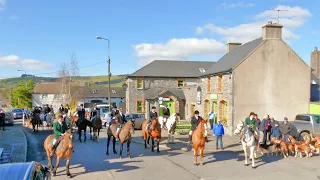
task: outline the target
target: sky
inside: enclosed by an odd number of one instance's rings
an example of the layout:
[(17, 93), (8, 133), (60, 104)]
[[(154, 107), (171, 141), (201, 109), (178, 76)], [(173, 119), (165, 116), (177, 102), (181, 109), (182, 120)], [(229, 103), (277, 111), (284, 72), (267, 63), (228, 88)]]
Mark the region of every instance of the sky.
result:
[[(60, 65), (64, 62), (69, 63), (72, 55), (77, 58), (80, 74), (84, 76), (107, 75), (107, 60), (109, 55), (111, 60), (111, 71), (112, 75), (125, 74), (130, 74), (154, 60), (178, 60), (217, 61), (227, 52), (226, 42), (231, 41), (245, 43), (261, 36), (261, 27), (269, 21), (277, 22), (277, 12), (267, 9), (275, 9), (286, 10), (281, 12), (279, 21), (283, 26), (283, 38), (307, 64), (310, 64), (310, 56), (315, 47), (320, 45), (319, 39), (320, 33), (320, 10), (320, 1), (284, 0), (270, 0), (266, 1), (258, 0), (239, 1), (233, 0), (164, 0), (160, 1), (140, 0), (96, 0), (92, 1), (78, 0), (57, 0), (53, 1), (31, 0), (0, 0), (0, 78), (18, 77), (25, 73), (17, 70), (23, 70), (30, 74), (41, 76), (57, 76)], [(110, 40), (110, 55), (108, 51), (108, 40), (97, 40), (96, 35)]]

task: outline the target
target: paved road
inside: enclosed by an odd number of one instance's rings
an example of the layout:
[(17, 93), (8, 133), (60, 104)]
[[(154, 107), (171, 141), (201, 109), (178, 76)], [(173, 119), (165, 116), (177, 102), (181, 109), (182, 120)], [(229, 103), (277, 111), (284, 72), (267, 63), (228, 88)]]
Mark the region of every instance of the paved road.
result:
[[(131, 159), (126, 158), (120, 159), (115, 155), (105, 156), (106, 144), (105, 131), (100, 135), (101, 139), (100, 143), (91, 142), (90, 140), (85, 143), (79, 143), (76, 139), (75, 144), (75, 152), (72, 159), (70, 172), (74, 175), (73, 179), (107, 180), (109, 179), (124, 180), (128, 179), (133, 180), (160, 180), (164, 179), (168, 180), (172, 179), (179, 180), (233, 180), (259, 180), (275, 178), (284, 180), (289, 179), (320, 179), (320, 168), (317, 167), (320, 157), (316, 156), (309, 159), (303, 159), (291, 157), (284, 159), (277, 157), (263, 157), (261, 161), (257, 162), (258, 168), (254, 169), (244, 166), (243, 152), (234, 152), (228, 151), (207, 153), (204, 158), (205, 166), (194, 166), (192, 152), (172, 151), (163, 149), (159, 154), (150, 152), (150, 149), (145, 150), (142, 145), (133, 143), (131, 147)], [(40, 145), (49, 132), (37, 133), (29, 133), (27, 137), (36, 145), (37, 138)], [(56, 175), (58, 176), (52, 179), (68, 179), (65, 175), (65, 161), (62, 161)], [(38, 147), (36, 151), (41, 151), (36, 154), (38, 160), (45, 164), (48, 164), (43, 155), (44, 150)], [(33, 154), (28, 160), (36, 157)], [(118, 152), (119, 147), (117, 143)], [(140, 133), (138, 130), (136, 133)]]

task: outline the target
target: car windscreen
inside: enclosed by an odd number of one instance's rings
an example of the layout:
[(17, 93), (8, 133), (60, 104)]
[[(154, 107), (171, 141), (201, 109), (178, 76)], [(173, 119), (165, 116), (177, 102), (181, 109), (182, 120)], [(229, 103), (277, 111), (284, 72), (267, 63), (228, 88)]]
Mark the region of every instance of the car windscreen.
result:
[(106, 108), (103, 108), (101, 109), (102, 113), (108, 113), (110, 111)]
[(21, 109), (15, 109), (11, 112), (17, 113), (15, 112), (23, 112), (23, 110)]

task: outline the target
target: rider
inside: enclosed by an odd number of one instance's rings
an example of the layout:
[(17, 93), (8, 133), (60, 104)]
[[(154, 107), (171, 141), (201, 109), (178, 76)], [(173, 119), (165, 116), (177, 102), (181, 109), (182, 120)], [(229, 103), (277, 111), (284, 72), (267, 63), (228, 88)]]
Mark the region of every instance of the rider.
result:
[(156, 108), (155, 106), (152, 106), (152, 109), (150, 113), (150, 117), (148, 121), (147, 128), (148, 133), (150, 130), (152, 119), (157, 118), (158, 118), (158, 115), (156, 111), (155, 112)]
[(54, 133), (54, 137), (53, 142), (52, 151), (50, 155), (51, 156), (53, 156), (56, 149), (60, 142), (62, 136), (64, 136), (66, 131), (67, 131), (68, 128), (66, 123), (63, 119), (62, 115), (59, 115), (58, 117), (58, 121), (55, 122), (53, 126)]
[(167, 120), (170, 116), (170, 111), (167, 104), (165, 104), (165, 108), (163, 110), (164, 121), (164, 125), (167, 129), (166, 124)]
[(79, 121), (81, 122), (77, 121), (77, 123), (78, 123), (82, 122), (81, 121), (85, 119), (85, 109), (83, 108), (83, 104), (81, 104), (79, 109), (77, 111), (78, 116), (78, 120), (81, 120)]
[(201, 119), (202, 121), (203, 119), (200, 115), (199, 117), (199, 112), (197, 109), (194, 113), (194, 115), (191, 119), (191, 129), (189, 133), (189, 143), (191, 146), (192, 142), (192, 135), (193, 133), (196, 129)]
[(254, 120), (255, 114), (254, 112), (250, 112), (249, 118), (248, 116), (245, 120), (245, 123), (254, 135), (256, 139), (257, 141), (258, 139), (256, 133), (258, 125), (255, 119)]
[(123, 109), (121, 108), (119, 108), (119, 114), (117, 114), (117, 117), (116, 115), (115, 119), (117, 123), (118, 127), (116, 131), (116, 134), (114, 134), (118, 137), (119, 132), (122, 127), (122, 125), (126, 123), (127, 121), (124, 114), (123, 113)]
[(97, 105), (95, 105), (90, 115), (91, 119), (91, 123), (93, 120), (97, 115)]
[(64, 110), (63, 104), (62, 103), (59, 109), (59, 113), (62, 114), (63, 114)]
[(111, 118), (114, 119), (119, 113), (119, 111), (118, 111), (116, 106), (113, 106), (113, 108), (111, 114)]

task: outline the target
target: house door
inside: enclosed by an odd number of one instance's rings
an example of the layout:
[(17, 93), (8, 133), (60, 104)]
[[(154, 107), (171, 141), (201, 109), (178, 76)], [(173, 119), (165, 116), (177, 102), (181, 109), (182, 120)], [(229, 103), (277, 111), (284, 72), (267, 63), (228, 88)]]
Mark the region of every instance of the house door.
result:
[(228, 106), (226, 101), (223, 100), (219, 102), (219, 117), (224, 125), (226, 125), (228, 120), (228, 115), (227, 117), (228, 113)]
[(165, 107), (165, 105), (168, 105), (168, 108), (170, 112), (170, 114), (171, 116), (174, 112), (175, 114), (175, 104), (172, 100), (170, 101), (164, 101), (160, 107), (160, 111), (159, 116), (163, 116), (163, 110)]
[(192, 104), (190, 106), (191, 115), (190, 113), (191, 117), (194, 116), (195, 106), (196, 105)]
[(205, 120), (208, 120), (209, 118), (210, 104), (209, 100), (205, 100), (204, 105), (204, 115), (203, 116)]
[(217, 101), (212, 101), (212, 109), (215, 114), (214, 120), (214, 124), (218, 123), (217, 122), (217, 114), (218, 112)]

